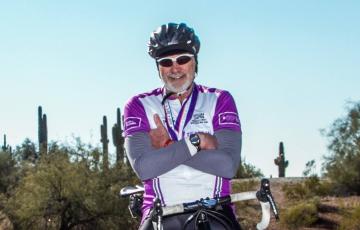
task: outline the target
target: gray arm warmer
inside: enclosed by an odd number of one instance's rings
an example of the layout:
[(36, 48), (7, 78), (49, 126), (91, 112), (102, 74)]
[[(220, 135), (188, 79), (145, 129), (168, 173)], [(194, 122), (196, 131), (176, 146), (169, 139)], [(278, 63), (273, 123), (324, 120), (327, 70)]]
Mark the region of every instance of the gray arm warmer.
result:
[(234, 177), (239, 166), (241, 159), (241, 154), (242, 136), (241, 132), (237, 132), (229, 130), (223, 129), (214, 133), (217, 139), (218, 143), (218, 148), (215, 150), (203, 150), (194, 155), (191, 159), (187, 160), (184, 164), (191, 167), (210, 174), (220, 176), (226, 178), (230, 178)]
[(132, 167), (140, 179), (143, 180), (154, 178), (167, 172), (188, 160), (192, 157), (187, 146), (184, 140), (179, 141), (172, 144), (165, 148), (155, 149), (152, 147), (150, 138), (148, 133), (140, 132), (133, 135), (129, 136), (125, 138), (125, 147), (128, 158)]
[(167, 147), (159, 149), (154, 149), (151, 145), (151, 141), (148, 133), (137, 133), (131, 136), (125, 137), (125, 147), (130, 163), (134, 170), (141, 180), (144, 180), (154, 178), (167, 172), (181, 164), (183, 164), (207, 173), (227, 178), (232, 178), (235, 174), (240, 162), (241, 142), (241, 134), (242, 133), (224, 129), (215, 132), (215, 135), (218, 141), (218, 149), (214, 150), (203, 150), (199, 152), (192, 157), (184, 140), (177, 141)]

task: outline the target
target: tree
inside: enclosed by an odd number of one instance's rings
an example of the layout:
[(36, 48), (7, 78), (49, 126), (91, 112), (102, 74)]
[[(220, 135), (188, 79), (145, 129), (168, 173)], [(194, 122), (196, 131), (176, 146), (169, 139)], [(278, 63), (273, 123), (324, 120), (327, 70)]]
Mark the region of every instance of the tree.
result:
[(237, 172), (235, 176), (235, 178), (259, 178), (264, 177), (264, 176), (260, 169), (258, 169), (253, 165), (249, 164), (251, 163), (247, 163), (243, 161), (242, 161)]
[(305, 168), (303, 172), (303, 176), (305, 177), (314, 176), (316, 175), (316, 163), (314, 159), (309, 161), (306, 164)]
[[(29, 168), (5, 204), (4, 212), (10, 217), (16, 229), (130, 229), (134, 224), (127, 210), (127, 200), (120, 199), (118, 195), (120, 188), (137, 182), (134, 175), (130, 175), (126, 165), (120, 165), (110, 169), (106, 175), (92, 167), (90, 163), (86, 158), (77, 161), (73, 159), (69, 152), (73, 153), (75, 150), (68, 147), (54, 145), (50, 149), (49, 153), (43, 156), (36, 164)], [(81, 152), (80, 154), (88, 155), (88, 153)]]
[(14, 154), (17, 158), (17, 161), (28, 161), (32, 163), (35, 163), (38, 158), (38, 155), (36, 151), (35, 143), (33, 142), (28, 138), (26, 138), (20, 146), (16, 146), (16, 149)]
[(360, 102), (352, 102), (347, 109), (347, 115), (334, 121), (329, 130), (324, 130), (323, 133), (329, 138), (330, 144), (327, 146), (330, 152), (329, 156), (325, 156), (325, 162), (323, 166), (325, 170), (325, 176), (327, 176), (334, 182), (337, 193), (349, 194), (351, 193), (360, 194)]

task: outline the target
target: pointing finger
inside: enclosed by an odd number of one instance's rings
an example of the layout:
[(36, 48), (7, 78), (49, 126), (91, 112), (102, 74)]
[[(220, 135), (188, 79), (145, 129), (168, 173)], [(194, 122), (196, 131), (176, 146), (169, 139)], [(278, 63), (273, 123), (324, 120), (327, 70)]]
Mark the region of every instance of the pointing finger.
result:
[(164, 127), (158, 114), (154, 114), (154, 118), (153, 116), (156, 125), (158, 129), (159, 128)]

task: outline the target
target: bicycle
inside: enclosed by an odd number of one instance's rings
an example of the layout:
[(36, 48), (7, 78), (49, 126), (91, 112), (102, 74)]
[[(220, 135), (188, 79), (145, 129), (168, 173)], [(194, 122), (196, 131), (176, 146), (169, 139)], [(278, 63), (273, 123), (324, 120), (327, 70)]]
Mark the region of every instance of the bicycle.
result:
[[(235, 202), (257, 199), (260, 203), (262, 211), (262, 217), (260, 222), (255, 226), (260, 230), (265, 229), (269, 226), (270, 220), (270, 210), (272, 210), (276, 219), (279, 220), (278, 210), (275, 202), (270, 190), (270, 181), (265, 178), (261, 180), (259, 191), (251, 191), (238, 193), (223, 197), (207, 198), (198, 200), (193, 202), (167, 206), (162, 206), (159, 199), (155, 199), (152, 215), (154, 229), (163, 230), (162, 221), (163, 217), (176, 214), (195, 212), (191, 217), (195, 218), (196, 214), (196, 223), (198, 229), (211, 230), (208, 220), (208, 216), (215, 215), (211, 210), (215, 210), (222, 205), (228, 205)], [(129, 197), (129, 205), (128, 207), (132, 217), (141, 216), (141, 212), (140, 208), (142, 203), (142, 197), (144, 190), (143, 186), (137, 185), (135, 187), (131, 186), (127, 186), (121, 189), (120, 194), (121, 197)], [(188, 223), (184, 223), (183, 229), (185, 229)]]

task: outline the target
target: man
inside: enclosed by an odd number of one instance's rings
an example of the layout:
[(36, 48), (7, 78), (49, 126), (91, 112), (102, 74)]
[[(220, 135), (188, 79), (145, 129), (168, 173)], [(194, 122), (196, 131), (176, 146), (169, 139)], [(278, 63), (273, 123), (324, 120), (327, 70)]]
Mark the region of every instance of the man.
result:
[[(200, 42), (194, 31), (183, 23), (178, 24), (170, 23), (161, 26), (152, 33), (148, 46), (148, 54), (155, 59), (160, 78), (165, 86), (146, 93), (137, 95), (129, 100), (124, 108), (125, 138), (125, 145), (129, 160), (135, 172), (143, 182), (145, 189), (144, 199), (142, 209), (142, 219), (140, 229), (152, 229), (150, 214), (154, 199), (158, 197), (163, 205), (170, 205), (191, 202), (208, 197), (225, 196), (230, 194), (230, 180), (235, 174), (240, 163), (241, 141), (241, 126), (234, 100), (229, 92), (195, 84), (194, 80), (198, 71), (198, 54), (200, 46)], [(181, 229), (191, 213), (163, 218), (164, 229)], [(225, 206), (217, 213), (231, 221), (231, 229), (240, 229), (231, 207)], [(212, 229), (224, 229), (219, 221), (210, 218)], [(189, 223), (187, 229), (193, 229), (194, 224)]]

